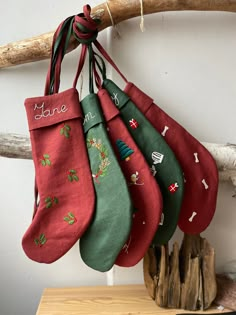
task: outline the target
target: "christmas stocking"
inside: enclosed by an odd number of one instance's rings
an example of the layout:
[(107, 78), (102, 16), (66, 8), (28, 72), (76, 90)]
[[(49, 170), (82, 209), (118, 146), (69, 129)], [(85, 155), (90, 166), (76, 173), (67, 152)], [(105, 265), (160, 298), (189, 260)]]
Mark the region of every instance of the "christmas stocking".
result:
[(121, 117), (136, 143), (144, 155), (160, 187), (163, 198), (163, 214), (161, 224), (158, 229), (153, 240), (154, 244), (158, 245), (167, 243), (173, 234), (176, 228), (182, 203), (183, 195), (183, 172), (173, 152), (160, 134), (155, 129), (124, 92), (110, 80), (106, 79), (103, 82), (103, 86), (109, 93), (114, 102), (119, 109)]
[[(181, 126), (156, 105), (151, 98), (146, 95), (133, 84), (129, 83), (103, 48), (98, 42), (94, 42), (96, 47), (120, 75), (127, 84), (125, 91), (139, 109), (160, 133), (173, 150), (184, 172), (185, 191), (178, 224), (182, 231), (189, 234), (198, 234), (205, 230), (210, 223), (215, 212), (218, 186), (218, 173), (216, 163), (206, 148), (202, 145)], [(113, 94), (114, 101), (119, 102), (117, 95)], [(103, 77), (106, 77), (104, 70)]]
[(204, 146), (192, 136), (180, 125), (163, 111), (161, 108), (154, 104), (152, 99), (131, 83), (127, 83), (125, 91), (140, 110), (152, 124), (162, 135), (166, 141), (174, 151), (181, 165), (184, 172), (185, 184), (185, 192), (179, 220), (179, 226), (183, 232), (190, 234), (198, 234), (205, 230), (211, 221), (215, 212), (218, 186), (218, 173), (216, 163), (210, 154)]
[(126, 178), (131, 196), (134, 205), (134, 209), (131, 232), (124, 246), (116, 259), (115, 264), (125, 267), (129, 267), (135, 265), (142, 259), (149, 247), (158, 228), (162, 211), (162, 197), (158, 186), (143, 155), (131, 136), (122, 120), (119, 116), (119, 111), (113, 103), (109, 95), (106, 90), (100, 88), (98, 95), (108, 128), (108, 135), (122, 170)]
[[(98, 98), (93, 92), (93, 83), (91, 69), (91, 57), (90, 59), (90, 85), (90, 94), (82, 100), (82, 105), (84, 117), (84, 130), (87, 143), (87, 147), (96, 195), (96, 205), (94, 217), (89, 227), (84, 235), (80, 238), (80, 251), (83, 261), (92, 268), (103, 272), (109, 270), (113, 265), (117, 256), (121, 250), (130, 233), (132, 214), (132, 204), (128, 188), (125, 179), (116, 159), (107, 135), (99, 105)], [(73, 28), (75, 36), (82, 44), (82, 49), (80, 57), (79, 65), (74, 83), (75, 87), (84, 62), (88, 46), (91, 55), (90, 43), (97, 34), (96, 23), (91, 18), (89, 23), (81, 14), (74, 18)], [(58, 49), (53, 56), (54, 68), (50, 76), (52, 82), (57, 86), (58, 84), (57, 75), (61, 70), (60, 66), (65, 50), (63, 38), (60, 34), (55, 40), (55, 44)], [(85, 5), (84, 10), (86, 15), (89, 7)], [(91, 26), (91, 32), (88, 30)]]
[(83, 261), (89, 266), (94, 269), (102, 272), (107, 271), (114, 265), (116, 258), (127, 240), (131, 229), (132, 211), (132, 203), (126, 181), (118, 163), (108, 138), (102, 115), (98, 98), (96, 94), (90, 94), (81, 101), (84, 114), (84, 130), (86, 137), (87, 147), (97, 200), (96, 205), (95, 214), (92, 222), (87, 230), (80, 240), (80, 251)]
[(33, 158), (35, 169), (37, 186), (40, 198), (39, 204), (36, 204), (36, 210), (32, 222), (23, 237), (22, 242), (23, 249), (29, 258), (38, 262), (45, 263), (52, 263), (61, 257), (70, 249), (86, 230), (91, 220), (94, 210), (95, 196), (83, 132), (82, 121), (82, 114), (78, 98), (78, 92), (73, 88), (53, 95), (48, 95), (40, 97), (29, 98), (25, 100), (25, 106), (27, 114)]

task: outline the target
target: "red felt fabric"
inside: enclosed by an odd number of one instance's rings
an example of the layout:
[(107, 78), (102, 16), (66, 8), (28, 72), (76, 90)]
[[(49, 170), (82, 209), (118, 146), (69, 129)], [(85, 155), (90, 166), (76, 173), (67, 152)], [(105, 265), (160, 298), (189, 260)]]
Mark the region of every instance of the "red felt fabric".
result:
[(32, 222), (23, 236), (22, 243), (23, 248), (27, 256), (32, 260), (43, 263), (52, 263), (61, 257), (70, 249), (86, 230), (92, 218), (94, 209), (95, 197), (93, 185), (82, 126), (83, 120), (77, 90), (73, 88), (57, 94), (46, 96), (25, 99), (25, 105), (30, 133), (30, 137), (32, 148), (32, 153), (35, 169), (36, 179), (40, 200), (36, 208)]
[[(138, 147), (129, 133), (123, 122), (119, 116), (119, 111), (113, 103), (107, 91), (102, 88), (98, 93), (98, 95), (108, 128), (108, 135), (122, 170), (126, 178), (130, 191), (131, 196), (135, 209), (133, 215), (133, 219), (131, 231), (127, 241), (117, 258), (115, 264), (124, 267), (130, 267), (138, 263), (143, 257), (150, 245), (158, 227), (162, 210), (162, 196), (158, 184), (153, 176), (147, 163)], [(116, 140), (124, 142), (125, 146), (134, 151), (130, 156), (128, 160), (122, 159), (121, 152)]]
[(182, 231), (189, 234), (196, 234), (200, 233), (207, 228), (211, 221), (215, 212), (218, 186), (218, 172), (216, 164), (213, 158), (206, 148), (190, 134), (179, 124), (154, 103), (152, 99), (143, 92), (132, 83), (126, 83), (125, 91), (136, 105), (144, 114), (152, 124), (163, 136), (176, 155), (184, 172), (185, 184), (185, 191), (178, 224)]

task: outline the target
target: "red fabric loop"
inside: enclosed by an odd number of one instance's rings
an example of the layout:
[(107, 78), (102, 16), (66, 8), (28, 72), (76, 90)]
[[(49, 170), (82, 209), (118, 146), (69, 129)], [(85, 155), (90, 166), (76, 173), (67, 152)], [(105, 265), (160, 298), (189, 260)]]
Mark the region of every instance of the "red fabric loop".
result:
[(93, 42), (96, 47), (98, 50), (104, 57), (112, 66), (118, 73), (123, 79), (127, 84), (128, 82), (128, 81), (124, 75), (123, 75), (114, 62), (111, 58), (107, 53), (105, 50), (97, 40), (96, 40)]
[(82, 45), (82, 48), (80, 56), (79, 63), (75, 78), (73, 83), (73, 87), (75, 88), (77, 84), (78, 79), (84, 65), (85, 60), (87, 51), (87, 47), (86, 45)]

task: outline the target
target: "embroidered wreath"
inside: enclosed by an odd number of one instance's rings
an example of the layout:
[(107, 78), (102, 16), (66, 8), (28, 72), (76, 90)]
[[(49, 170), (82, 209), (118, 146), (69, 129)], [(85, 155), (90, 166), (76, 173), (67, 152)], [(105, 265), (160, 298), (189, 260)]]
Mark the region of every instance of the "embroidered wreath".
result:
[(108, 167), (110, 164), (111, 163), (109, 159), (108, 158), (108, 151), (105, 145), (102, 144), (101, 139), (92, 138), (88, 138), (87, 141), (87, 145), (88, 149), (93, 147), (97, 149), (99, 153), (99, 157), (100, 163), (95, 174), (92, 174), (93, 179), (94, 177), (95, 182), (100, 183), (98, 179), (99, 177), (103, 177), (106, 176)]

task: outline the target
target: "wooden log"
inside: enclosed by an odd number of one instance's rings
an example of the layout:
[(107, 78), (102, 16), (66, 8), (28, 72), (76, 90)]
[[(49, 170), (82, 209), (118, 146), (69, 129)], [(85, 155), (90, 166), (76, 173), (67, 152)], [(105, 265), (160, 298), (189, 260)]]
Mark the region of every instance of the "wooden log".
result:
[[(169, 256), (168, 246), (156, 247), (156, 252), (155, 256), (153, 255), (154, 251), (150, 253), (144, 264), (144, 281), (149, 295), (156, 291), (155, 298), (156, 304), (161, 307), (180, 308), (193, 311), (200, 310), (204, 310), (210, 307), (216, 296), (217, 289), (215, 271), (215, 254), (214, 250), (207, 241), (199, 235), (184, 235), (180, 251), (177, 243), (174, 243), (172, 252)], [(157, 267), (157, 275), (151, 275), (150, 270), (154, 271), (154, 269), (147, 264), (151, 262), (150, 255), (156, 258)], [(156, 289), (152, 287), (156, 284)], [(155, 265), (152, 259), (152, 265)]]
[(169, 258), (168, 245), (164, 246), (161, 246), (161, 257), (159, 263), (159, 272), (156, 290), (156, 295), (155, 300), (157, 305), (161, 307), (167, 307), (168, 305), (168, 295), (169, 275)]
[(176, 241), (173, 245), (173, 250), (171, 254), (170, 261), (170, 274), (169, 278), (168, 297), (168, 307), (171, 308), (178, 308), (180, 307), (181, 287), (180, 279), (179, 262), (179, 246), (177, 242)]
[(156, 286), (155, 277), (157, 274), (157, 264), (155, 255), (154, 248), (149, 248), (149, 249), (146, 253), (143, 260), (143, 268), (144, 282), (148, 291), (149, 295), (153, 300), (155, 299), (156, 291)]
[(189, 235), (185, 234), (180, 251), (181, 277), (183, 282), (181, 286), (181, 299), (180, 304), (181, 308), (191, 310), (195, 310), (199, 309), (198, 301), (200, 292), (199, 290), (200, 280), (200, 260), (199, 256), (200, 248), (200, 235)]
[(215, 252), (214, 250), (207, 241), (206, 239), (201, 239), (201, 248), (202, 264), (201, 268), (203, 283), (203, 301), (204, 309), (206, 309), (210, 307), (217, 294), (217, 286), (215, 272)]
[[(31, 38), (0, 46), (0, 68), (13, 66), (21, 64), (45, 59), (50, 57), (52, 38), (55, 31)], [(215, 0), (190, 0), (186, 1), (170, 0), (163, 1), (161, 0), (143, 0), (143, 10), (145, 15), (159, 12), (170, 11), (198, 10), (199, 11), (219, 11), (236, 12), (236, 0), (223, 0), (219, 1)], [(109, 7), (114, 23), (117, 24), (125, 20), (140, 16), (140, 2), (135, 0), (113, 0), (108, 3)], [(100, 31), (112, 25), (106, 2), (103, 3), (98, 5), (92, 9), (92, 15), (101, 19), (101, 23), (99, 27)], [(71, 39), (69, 47), (67, 52), (68, 52), (76, 48), (79, 44), (73, 39)]]

